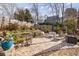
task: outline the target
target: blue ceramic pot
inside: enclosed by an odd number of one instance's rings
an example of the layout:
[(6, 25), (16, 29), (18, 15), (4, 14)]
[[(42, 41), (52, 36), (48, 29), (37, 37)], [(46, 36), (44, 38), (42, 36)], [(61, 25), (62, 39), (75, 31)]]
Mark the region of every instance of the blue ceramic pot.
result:
[(11, 48), (13, 44), (13, 41), (11, 40), (7, 41), (3, 41), (2, 40), (1, 45), (3, 49), (3, 50), (7, 50)]

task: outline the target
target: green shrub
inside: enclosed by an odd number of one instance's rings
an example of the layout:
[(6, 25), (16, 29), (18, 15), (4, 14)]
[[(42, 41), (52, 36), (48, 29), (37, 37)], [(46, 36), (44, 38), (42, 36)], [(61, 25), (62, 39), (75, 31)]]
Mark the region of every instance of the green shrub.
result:
[(53, 24), (48, 22), (46, 23), (39, 23), (39, 25), (53, 25)]
[(42, 36), (42, 34), (40, 30), (35, 30), (33, 33), (33, 37), (37, 37)]
[(75, 30), (75, 28), (76, 24), (77, 24), (75, 19), (69, 19), (64, 22), (64, 23), (67, 27), (67, 33), (70, 34), (74, 34)]
[(52, 31), (52, 25), (38, 25), (37, 28), (45, 32), (46, 33)]
[(55, 29), (56, 32), (59, 33), (61, 29), (61, 28), (58, 24)]

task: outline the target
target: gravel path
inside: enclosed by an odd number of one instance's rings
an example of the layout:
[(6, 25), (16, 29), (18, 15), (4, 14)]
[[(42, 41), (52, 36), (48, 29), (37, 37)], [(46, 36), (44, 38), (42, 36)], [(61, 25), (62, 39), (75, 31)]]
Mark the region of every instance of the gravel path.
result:
[[(48, 36), (50, 37), (44, 38), (46, 37), (38, 38), (33, 38), (32, 40), (32, 44), (30, 46), (26, 47), (20, 47), (17, 49), (11, 49), (9, 50), (4, 52), (6, 56), (29, 56), (42, 54), (40, 53), (43, 52), (41, 53), (53, 50), (56, 50), (68, 48), (66, 47), (70, 45), (71, 44), (67, 45), (64, 41), (64, 37), (63, 39), (53, 39), (55, 38)], [(57, 37), (56, 36), (56, 38), (57, 38)], [(0, 50), (1, 50), (1, 49), (0, 48)]]
[[(0, 49), (0, 56), (5, 56), (3, 55), (10, 56), (34, 56), (45, 55), (54, 55), (50, 52), (54, 51), (52, 52), (56, 51), (68, 48), (72, 48), (79, 47), (79, 46), (75, 45), (67, 44), (69, 43), (64, 42), (64, 37), (63, 39), (59, 38), (60, 39), (54, 39), (53, 37), (49, 36), (48, 38), (48, 35), (46, 39), (45, 37), (39, 38), (33, 38), (32, 40), (32, 44), (30, 46), (26, 47), (20, 47), (17, 49), (11, 49), (7, 51), (2, 51), (1, 46)], [(57, 38), (57, 37), (56, 36), (56, 38)], [(48, 53), (49, 51), (49, 54)]]
[[(33, 38), (33, 42), (31, 46), (25, 47), (21, 47), (15, 50), (13, 48), (13, 56), (31, 56), (40, 52), (48, 49), (49, 48), (59, 44), (64, 40), (53, 41), (52, 42), (53, 38), (49, 39), (51, 38)], [(11, 50), (5, 52), (7, 56), (11, 56), (12, 54), (11, 55)]]
[[(32, 45), (27, 47), (19, 47), (19, 48), (15, 50), (16, 49), (12, 49), (7, 51), (2, 51), (1, 47), (0, 50), (0, 56), (5, 56), (3, 55), (10, 56), (33, 56), (46, 55), (44, 56), (48, 55), (54, 55), (55, 53), (55, 51), (56, 51), (68, 48), (72, 48), (79, 47), (79, 46), (75, 45), (67, 44), (69, 43), (64, 42), (64, 39), (60, 39), (58, 40), (53, 38), (47, 37), (49, 38), (42, 37), (44, 38), (33, 38), (32, 41)], [(52, 53), (51, 54), (51, 52), (52, 52)], [(53, 53), (54, 53), (54, 54), (53, 54)]]

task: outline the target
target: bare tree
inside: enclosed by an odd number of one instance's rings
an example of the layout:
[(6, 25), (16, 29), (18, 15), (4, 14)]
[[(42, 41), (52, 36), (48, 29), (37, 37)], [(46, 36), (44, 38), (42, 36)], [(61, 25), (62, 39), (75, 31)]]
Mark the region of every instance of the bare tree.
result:
[(63, 8), (62, 13), (62, 24), (64, 20), (64, 3), (61, 5), (63, 5), (62, 10)]
[[(60, 12), (60, 3), (54, 3), (54, 7), (55, 11), (57, 17), (59, 18)], [(59, 22), (60, 18), (59, 20), (56, 21)]]
[(54, 15), (55, 12), (55, 15), (59, 15), (59, 9), (60, 11), (59, 6), (61, 4), (57, 3), (49, 3), (48, 6), (49, 4), (49, 8), (51, 8), (52, 15)]
[(78, 17), (77, 24), (78, 29), (79, 27), (79, 10), (78, 8), (77, 19)]
[[(60, 5), (59, 7), (60, 3), (49, 3), (45, 5), (48, 6), (48, 9), (51, 9), (52, 17), (54, 15), (58, 17), (59, 17), (60, 11)], [(57, 21), (59, 21), (58, 19)]]
[(16, 6), (16, 4), (10, 3), (2, 3), (4, 4), (0, 4), (0, 6), (6, 17), (7, 15), (9, 18), (9, 27), (10, 25), (11, 20), (13, 17)]
[(61, 2), (60, 6), (62, 14), (62, 23), (63, 25), (64, 17), (64, 7), (65, 9), (64, 5), (66, 4), (62, 3)]
[(49, 3), (49, 8), (51, 8), (52, 15), (54, 15), (54, 5), (51, 3)]
[(57, 9), (58, 5), (57, 3), (54, 3), (54, 7), (56, 12), (56, 15), (58, 15), (58, 7)]
[(2, 18), (0, 19), (2, 19), (0, 23), (1, 23), (1, 27), (0, 27), (2, 30), (4, 23), (5, 16), (4, 18), (3, 12), (0, 14)]
[(32, 6), (32, 11), (34, 15), (35, 13), (36, 24), (39, 19), (39, 15), (38, 4), (37, 3), (33, 3)]
[(71, 9), (72, 7), (72, 2), (70, 5)]
[(1, 11), (4, 9), (0, 8), (0, 15), (2, 20), (1, 21), (1, 26), (0, 24), (1, 27), (0, 28), (3, 29), (4, 21), (5, 17), (4, 16), (4, 11)]

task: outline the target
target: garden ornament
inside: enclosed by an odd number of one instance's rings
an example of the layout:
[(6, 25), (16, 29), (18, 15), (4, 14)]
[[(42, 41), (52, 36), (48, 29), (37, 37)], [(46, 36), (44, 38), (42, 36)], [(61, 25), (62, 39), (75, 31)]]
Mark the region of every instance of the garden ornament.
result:
[(13, 37), (11, 37), (7, 40), (4, 40), (4, 38), (0, 37), (0, 44), (4, 51), (5, 51), (9, 49), (13, 46)]

